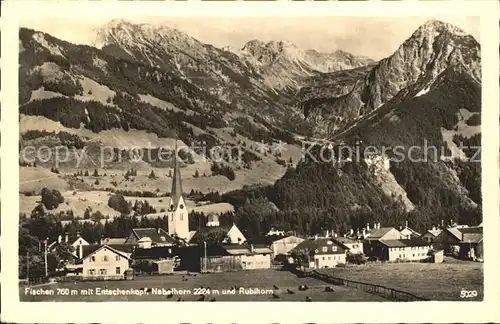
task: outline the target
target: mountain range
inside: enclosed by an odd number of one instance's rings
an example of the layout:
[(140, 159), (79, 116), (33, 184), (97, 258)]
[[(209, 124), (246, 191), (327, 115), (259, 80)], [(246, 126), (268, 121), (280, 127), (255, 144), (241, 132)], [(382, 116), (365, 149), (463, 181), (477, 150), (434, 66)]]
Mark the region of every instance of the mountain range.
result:
[[(78, 168), (73, 155), (60, 166), (59, 184), (63, 189), (80, 188), (104, 190), (111, 180), (84, 186), (75, 182), (71, 175), (76, 169), (95, 168), (99, 148), (130, 149), (134, 147), (150, 151), (160, 146), (173, 147), (175, 136), (185, 144), (202, 143), (209, 148), (217, 145), (238, 146), (243, 150), (243, 164), (228, 160), (214, 168), (214, 162), (201, 150), (191, 151), (183, 169), (185, 174), (206, 174), (200, 177), (188, 177), (186, 187), (204, 192), (242, 190), (248, 193), (248, 185), (264, 185), (273, 188), (259, 194), (282, 210), (315, 215), (333, 213), (344, 216), (326, 216), (329, 226), (364, 221), (403, 221), (411, 216), (418, 226), (437, 224), (442, 219), (476, 223), (480, 221), (480, 164), (468, 161), (476, 152), (470, 147), (480, 145), (481, 81), (480, 43), (455, 26), (433, 19), (421, 26), (389, 56), (379, 61), (338, 50), (323, 53), (278, 40), (267, 43), (250, 39), (241, 49), (217, 48), (170, 27), (131, 23), (123, 20), (113, 20), (96, 31), (94, 46), (76, 45), (42, 32), (24, 28), (20, 28), (20, 77), (19, 94), (21, 133), (21, 147), (61, 144), (87, 151)], [(342, 145), (391, 148), (388, 152), (363, 155), (358, 163), (314, 163), (300, 159), (303, 142), (320, 142), (326, 139), (336, 148)], [(425, 144), (443, 149), (433, 161), (394, 161), (394, 148), (408, 149)], [(171, 168), (169, 164), (144, 160), (136, 165), (126, 158), (107, 163), (108, 170)], [(284, 151), (260, 150), (262, 142), (270, 147), (280, 141), (284, 143)], [(22, 193), (38, 194), (43, 182), (20, 189)], [(37, 167), (51, 168), (51, 162), (40, 162)], [(421, 149), (417, 157), (426, 157)]]

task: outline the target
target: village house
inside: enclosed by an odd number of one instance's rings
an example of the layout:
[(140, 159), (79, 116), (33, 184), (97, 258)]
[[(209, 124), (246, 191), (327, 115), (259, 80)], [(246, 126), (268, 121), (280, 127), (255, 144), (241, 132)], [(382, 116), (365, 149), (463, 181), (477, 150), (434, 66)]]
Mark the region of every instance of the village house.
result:
[(442, 230), (441, 229), (436, 227), (432, 227), (432, 229), (426, 231), (420, 238), (430, 243), (434, 243), (437, 237), (438, 237)]
[(243, 244), (247, 241), (245, 237), (238, 227), (234, 223), (229, 226), (212, 226), (201, 228), (198, 231), (197, 230), (189, 241), (189, 243), (200, 243), (210, 237), (212, 238), (216, 238), (217, 243), (224, 244)]
[(291, 236), (284, 236), (286, 237), (278, 236), (273, 236), (270, 240), (270, 247), (273, 252), (273, 256), (274, 258), (279, 255), (285, 255), (287, 254), (299, 244), (304, 241), (304, 239), (299, 237), (290, 235)]
[(348, 253), (355, 254), (362, 254), (364, 253), (363, 246), (363, 242), (359, 240), (353, 239), (346, 237), (338, 237), (333, 239), (340, 244), (341, 244), (348, 248)]
[(79, 275), (86, 279), (103, 279), (105, 280), (120, 279), (124, 278), (125, 271), (130, 269), (130, 263), (133, 245), (105, 245), (95, 244), (86, 246), (80, 245), (78, 249), (78, 259), (73, 266), (68, 266), (68, 269), (72, 275)]
[(201, 272), (216, 272), (259, 269), (267, 269), (271, 268), (271, 264), (272, 250), (264, 245), (255, 245), (227, 244), (225, 245), (216, 245), (206, 248), (205, 252), (200, 261), (201, 265)]
[(285, 236), (285, 231), (281, 230), (278, 230), (274, 228), (271, 228), (266, 235), (267, 236)]
[(317, 238), (315, 239), (309, 239), (305, 240), (296, 246), (291, 252), (292, 254), (296, 256), (296, 260), (298, 264), (306, 268), (312, 268), (316, 269), (336, 267), (339, 264), (346, 264), (346, 247), (330, 238)]
[(141, 243), (146, 242), (150, 240), (151, 246), (171, 246), (177, 244), (178, 240), (175, 239), (171, 236), (164, 230), (160, 228), (159, 229), (151, 228), (136, 228), (131, 231), (130, 235), (126, 238), (124, 244), (138, 245), (140, 240), (142, 239)]
[(408, 226), (408, 222), (406, 220), (406, 224), (405, 227), (400, 228), (400, 232), (402, 236), (402, 238), (407, 239), (415, 239), (421, 237), (421, 234), (412, 229)]
[(78, 249), (80, 245), (85, 246), (89, 245), (89, 241), (88, 243), (81, 235), (78, 231), (75, 236), (70, 236), (67, 232), (64, 236), (60, 235), (57, 238), (57, 239), (48, 244), (47, 248), (49, 251), (53, 251), (57, 248), (58, 244), (65, 243), (67, 243), (73, 247), (73, 251), (72, 254), (76, 257), (74, 258), (78, 258)]
[(421, 239), (415, 238), (417, 239), (401, 239), (381, 240), (380, 242), (383, 247), (378, 255), (378, 259), (390, 262), (401, 261), (418, 261), (430, 258), (429, 257), (429, 253), (432, 249), (432, 245), (428, 242)]
[(386, 253), (383, 252), (386, 250), (386, 246), (379, 241), (383, 240), (398, 240), (402, 238), (401, 234), (396, 228), (392, 227), (386, 227), (378, 228), (373, 230), (364, 238), (363, 243), (363, 250), (366, 256), (379, 258)]

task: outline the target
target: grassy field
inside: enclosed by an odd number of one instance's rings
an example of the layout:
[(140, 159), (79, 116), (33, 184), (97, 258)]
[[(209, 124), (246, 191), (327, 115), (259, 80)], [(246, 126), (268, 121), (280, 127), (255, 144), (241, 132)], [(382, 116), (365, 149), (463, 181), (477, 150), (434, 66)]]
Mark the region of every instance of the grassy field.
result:
[[(200, 296), (194, 295), (196, 288), (211, 288), (211, 293), (206, 295), (206, 302), (213, 297), (218, 301), (304, 301), (308, 295), (313, 301), (387, 301), (384, 299), (364, 292), (343, 287), (333, 287), (334, 292), (325, 292), (326, 283), (312, 278), (299, 278), (287, 271), (271, 270), (253, 270), (246, 271), (206, 274), (196, 274), (196, 276), (186, 276), (189, 281), (182, 281), (182, 275), (177, 275), (146, 277), (138, 277), (134, 280), (126, 281), (120, 281), (65, 283), (58, 283), (34, 288), (44, 289), (54, 291), (55, 296), (26, 296), (24, 287), (20, 287), (20, 301), (93, 301), (97, 302), (106, 301), (177, 301), (180, 295), (175, 295), (170, 298), (163, 295), (156, 295), (152, 292), (142, 296), (133, 295), (125, 296), (83, 296), (81, 290), (101, 288), (114, 289), (118, 288), (123, 289), (163, 288), (168, 289), (176, 288), (189, 290), (193, 294), (181, 296), (184, 301), (197, 301)], [(234, 287), (257, 288), (271, 291), (263, 294), (247, 294), (239, 293), (238, 288), (234, 295), (223, 294), (223, 290)], [(67, 288), (78, 293), (69, 296), (57, 295), (58, 288)], [(305, 291), (299, 291), (299, 285), (307, 285), (309, 289)], [(273, 292), (281, 297), (277, 299), (272, 297)], [(287, 289), (293, 290), (295, 294), (287, 294)], [(279, 289), (274, 289), (272, 285), (277, 285)]]
[(423, 263), (379, 264), (356, 266), (350, 266), (345, 268), (325, 269), (319, 271), (321, 272), (345, 279), (380, 285), (399, 290), (411, 293), (417, 296), (433, 300), (454, 301), (465, 300), (459, 297), (462, 288), (469, 291), (476, 290), (478, 294), (476, 298), (464, 299), (466, 300), (483, 300), (483, 263), (454, 261), (453, 259), (447, 259), (447, 262), (439, 264)]

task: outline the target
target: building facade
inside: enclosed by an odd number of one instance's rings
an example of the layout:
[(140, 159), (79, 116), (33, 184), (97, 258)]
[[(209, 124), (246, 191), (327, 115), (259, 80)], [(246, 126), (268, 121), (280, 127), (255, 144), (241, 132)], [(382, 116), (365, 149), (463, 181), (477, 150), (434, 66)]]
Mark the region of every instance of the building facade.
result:
[(314, 239), (309, 239), (305, 240), (296, 246), (291, 252), (295, 257), (296, 263), (305, 268), (312, 268), (316, 269), (336, 267), (339, 264), (346, 264), (346, 255), (347, 249), (341, 244), (329, 238), (316, 238)]
[(93, 249), (85, 249), (85, 252), (79, 252), (83, 254), (83, 256), (79, 262), (81, 265), (81, 277), (88, 279), (103, 279), (107, 280), (118, 279), (123, 279), (126, 270), (130, 269), (130, 261), (131, 257), (130, 253), (124, 252), (106, 245), (102, 245), (98, 246), (87, 246)]
[(287, 236), (273, 241), (270, 246), (271, 246), (271, 250), (273, 251), (273, 256), (275, 257), (279, 255), (285, 255), (287, 254), (298, 245), (302, 242), (305, 241), (303, 240), (305, 239), (294, 236)]

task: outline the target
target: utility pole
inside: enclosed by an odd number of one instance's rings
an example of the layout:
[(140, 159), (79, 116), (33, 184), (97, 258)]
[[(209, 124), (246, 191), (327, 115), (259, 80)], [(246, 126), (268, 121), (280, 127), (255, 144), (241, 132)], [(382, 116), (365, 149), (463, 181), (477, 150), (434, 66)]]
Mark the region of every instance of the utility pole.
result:
[(206, 273), (207, 270), (207, 244), (205, 240), (203, 241), (204, 243), (204, 269)]
[(29, 252), (27, 252), (26, 255), (26, 260), (27, 264), (26, 271), (26, 277), (29, 285)]
[(135, 244), (132, 248), (132, 278), (134, 281), (135, 277), (135, 255), (136, 257), (135, 253), (136, 247)]
[(44, 255), (45, 271), (45, 276), (47, 279), (48, 275), (48, 271), (47, 256), (47, 245), (48, 237), (44, 242)]

